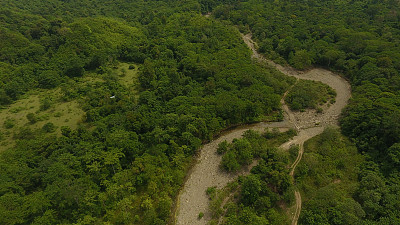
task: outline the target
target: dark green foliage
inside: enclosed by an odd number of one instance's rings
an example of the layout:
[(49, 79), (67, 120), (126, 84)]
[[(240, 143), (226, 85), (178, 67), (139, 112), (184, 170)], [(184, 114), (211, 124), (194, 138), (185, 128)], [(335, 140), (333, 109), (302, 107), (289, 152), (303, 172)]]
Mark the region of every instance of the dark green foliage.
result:
[(365, 211), (367, 216), (365, 216), (368, 221), (378, 221), (383, 224), (386, 221), (392, 221), (396, 224), (399, 220), (398, 216), (400, 212), (399, 208), (400, 204), (400, 201), (398, 197), (399, 189), (399, 182), (393, 175), (390, 179), (386, 179), (382, 175), (378, 169), (378, 165), (372, 162), (366, 162), (361, 169), (359, 177), (359, 186), (356, 192), (356, 197)]
[(44, 124), (42, 128), (43, 131), (49, 133), (54, 132), (56, 128), (56, 127), (53, 123), (49, 122), (49, 123)]
[(39, 87), (44, 88), (53, 88), (59, 85), (62, 78), (57, 72), (58, 71), (50, 70), (45, 70), (47, 71), (43, 71), (38, 75), (38, 79)]
[(35, 114), (33, 113), (28, 113), (26, 116), (26, 117), (31, 124), (33, 124), (37, 122), (37, 118)]
[(276, 130), (272, 131), (267, 130), (262, 134), (252, 130), (249, 130), (244, 133), (243, 138), (239, 139), (234, 139), (232, 143), (229, 144), (225, 141), (220, 143), (217, 149), (217, 154), (223, 154), (221, 164), (221, 168), (228, 172), (236, 172), (244, 166), (251, 164), (254, 158), (258, 158), (267, 152), (270, 151), (273, 146), (278, 146), (286, 141), (290, 138), (294, 136), (296, 132), (292, 130), (282, 133)]
[(388, 160), (392, 165), (390, 166), (393, 166), (395, 168), (400, 166), (400, 143), (394, 143), (388, 150)]
[(366, 214), (360, 204), (352, 198), (346, 197), (347, 193), (339, 188), (333, 185), (329, 185), (320, 189), (314, 194), (312, 199), (306, 202), (305, 209), (302, 210), (301, 218), (300, 220), (301, 224), (360, 224), (362, 218), (364, 218)]
[(227, 141), (224, 141), (218, 144), (217, 153), (219, 154), (223, 154), (227, 152), (229, 146)]
[(291, 52), (289, 55), (288, 60), (291, 65), (293, 65), (294, 68), (302, 70), (310, 68), (311, 66), (314, 62), (314, 57), (311, 53), (306, 50), (302, 49), (298, 49), (300, 50), (295, 51), (295, 53)]
[(212, 198), (215, 196), (216, 192), (216, 187), (208, 187), (206, 191), (206, 194)]
[(221, 162), (221, 167), (225, 170), (229, 172), (234, 172), (238, 171), (241, 167), (241, 166), (238, 161), (235, 152), (231, 151), (225, 154), (224, 155)]
[(204, 213), (202, 212), (200, 212), (198, 216), (198, 218), (199, 220), (203, 218), (204, 217)]
[(258, 199), (259, 199), (261, 191), (262, 191), (262, 184), (259, 178), (253, 175), (250, 175), (243, 179), (242, 183), (241, 192), (242, 202), (246, 205), (251, 205), (251, 203), (253, 203)]
[(48, 98), (50, 97), (44, 97), (46, 98), (42, 99), (41, 98), (40, 105), (39, 109), (42, 111), (44, 111), (48, 109), (52, 106), (52, 99)]
[(14, 127), (15, 125), (15, 120), (7, 118), (3, 123), (4, 128), (9, 129)]
[[(248, 50), (236, 29), (199, 15), (200, 5), (196, 2), (124, 1), (109, 3), (98, 1), (68, 2), (52, 0), (43, 5), (33, 1), (11, 2), (7, 0), (0, 3), (1, 8), (6, 5), (10, 10), (6, 12), (1, 11), (0, 23), (2, 28), (0, 49), (0, 104), (8, 104), (30, 89), (60, 87), (62, 101), (78, 100), (86, 113), (85, 120), (77, 130), (61, 127), (62, 136), (56, 137), (44, 134), (55, 130), (54, 124), (45, 124), (40, 132), (24, 129), (14, 135), (18, 143), (14, 148), (0, 155), (0, 224), (102, 224), (166, 224), (170, 219), (172, 206), (193, 156), (204, 140), (208, 140), (228, 126), (264, 120), (265, 116), (279, 111), (279, 99), (293, 81), (276, 72), (253, 63)], [(118, 60), (139, 64), (139, 89), (132, 91), (119, 82), (120, 77), (112, 69)], [(56, 98), (42, 98), (40, 109), (52, 113)], [(244, 151), (239, 162), (247, 165), (254, 155)], [(237, 148), (246, 150), (249, 146), (244, 143)], [(50, 5), (55, 10), (48, 11), (44, 5)]]
[[(291, 132), (280, 134), (278, 132), (274, 138), (271, 137), (267, 138), (251, 130), (245, 133), (243, 139), (235, 139), (233, 143), (228, 145), (228, 149), (224, 156), (232, 154), (243, 146), (248, 144), (255, 150), (260, 158), (258, 165), (253, 168), (250, 175), (243, 177), (239, 177), (238, 187), (230, 186), (221, 190), (210, 189), (209, 194), (211, 199), (210, 208), (216, 220), (223, 215), (223, 224), (282, 224), (287, 223), (287, 217), (281, 213), (278, 204), (284, 202), (288, 204), (292, 201), (293, 194), (292, 187), (292, 181), (287, 167), (288, 161), (287, 155), (272, 147), (280, 144), (281, 136), (285, 136)], [(223, 207), (222, 203), (226, 197), (234, 195), (236, 198), (229, 200)], [(223, 167), (229, 171), (229, 163)]]
[(298, 155), (299, 151), (299, 145), (292, 145), (291, 147), (290, 145), (289, 152), (289, 157), (292, 162), (294, 162)]
[(388, 148), (400, 141), (400, 120), (398, 116), (400, 112), (399, 108), (400, 98), (394, 94), (389, 92), (387, 85), (383, 84), (378, 86), (377, 84), (365, 83), (355, 89), (352, 103), (347, 107), (341, 120), (344, 133), (350, 137), (355, 139), (355, 142), (360, 149), (369, 153), (374, 156), (378, 160), (382, 160), (386, 157)]
[(14, 134), (14, 138), (20, 140), (28, 140), (33, 139), (35, 138), (35, 134), (33, 130), (31, 128), (27, 127), (23, 127), (21, 128), (20, 128), (18, 132)]

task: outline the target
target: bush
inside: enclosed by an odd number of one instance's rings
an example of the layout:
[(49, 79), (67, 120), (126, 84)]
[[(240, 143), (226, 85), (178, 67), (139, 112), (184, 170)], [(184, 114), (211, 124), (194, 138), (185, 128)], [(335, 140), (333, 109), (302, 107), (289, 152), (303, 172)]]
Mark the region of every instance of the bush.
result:
[(61, 129), (61, 134), (66, 137), (70, 137), (70, 136), (72, 132), (71, 128), (67, 126), (62, 126)]
[(47, 97), (43, 99), (40, 104), (40, 110), (42, 111), (46, 110), (50, 108), (52, 104), (52, 102), (50, 98)]
[(42, 88), (46, 88), (48, 89), (56, 87), (59, 85), (61, 79), (60, 76), (57, 71), (49, 70), (45, 70), (47, 71), (44, 71), (39, 75), (38, 80), (39, 86)]
[(210, 199), (214, 198), (212, 197), (215, 196), (216, 192), (216, 186), (212, 186), (214, 187), (208, 187), (206, 191), (206, 193), (209, 197)]
[(31, 124), (33, 124), (37, 122), (37, 118), (34, 113), (28, 113), (26, 116), (26, 117)]
[(21, 128), (18, 133), (17, 132), (14, 136), (15, 139), (23, 140), (26, 140), (33, 139), (35, 136), (33, 131), (28, 127), (23, 127), (25, 128)]
[(218, 146), (217, 151), (218, 155), (219, 153), (220, 155), (225, 153), (225, 151), (226, 153), (228, 149), (228, 145), (227, 141), (225, 141), (221, 142)]
[(56, 127), (53, 123), (49, 122), (45, 124), (44, 124), (42, 128), (43, 131), (47, 133), (50, 133), (55, 131)]
[(14, 127), (15, 125), (15, 120), (13, 119), (9, 119), (9, 118), (5, 120), (3, 124), (6, 129), (10, 129)]
[(280, 133), (278, 129), (274, 128), (273, 128), (271, 132), (269, 129), (266, 129), (264, 133), (263, 132), (262, 136), (267, 139), (271, 139), (276, 137), (279, 136)]
[(127, 72), (125, 68), (122, 68), (121, 70), (121, 74), (118, 76), (122, 77), (125, 77), (127, 74)]
[(240, 165), (237, 160), (236, 157), (237, 157), (235, 153), (232, 151), (230, 151), (223, 155), (221, 165), (222, 168), (229, 172), (235, 172), (239, 170), (240, 169)]
[(12, 103), (12, 99), (7, 94), (4, 90), (0, 90), (0, 106), (3, 105), (7, 105)]
[(198, 216), (198, 218), (199, 220), (204, 217), (204, 213), (202, 212), (200, 212)]

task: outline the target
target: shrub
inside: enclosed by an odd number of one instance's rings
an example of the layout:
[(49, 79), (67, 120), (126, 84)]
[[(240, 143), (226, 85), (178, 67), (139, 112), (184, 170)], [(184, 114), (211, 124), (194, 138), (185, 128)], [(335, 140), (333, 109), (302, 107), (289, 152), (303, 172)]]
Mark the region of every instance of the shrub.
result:
[(51, 106), (52, 102), (50, 98), (47, 97), (43, 99), (40, 104), (40, 110), (43, 111), (49, 109)]
[(15, 139), (24, 140), (33, 139), (35, 136), (33, 131), (28, 127), (23, 127), (25, 128), (21, 128), (18, 133), (17, 132), (14, 136)]
[(214, 187), (208, 187), (206, 191), (206, 193), (209, 197), (210, 199), (214, 198), (212, 197), (215, 196), (216, 192), (216, 186), (212, 186)]
[(279, 136), (280, 133), (278, 129), (274, 128), (273, 128), (271, 132), (269, 129), (266, 129), (264, 133), (263, 132), (262, 136), (267, 139), (271, 139), (276, 137)]
[(217, 151), (218, 155), (219, 153), (220, 155), (225, 153), (225, 151), (226, 153), (228, 149), (228, 145), (227, 141), (225, 141), (221, 142), (218, 146)]
[(7, 118), (4, 122), (3, 124), (6, 129), (10, 129), (14, 127), (15, 125), (15, 121), (16, 120)]
[(236, 157), (237, 157), (235, 153), (232, 151), (230, 151), (223, 155), (221, 165), (222, 168), (229, 172), (235, 172), (239, 170), (240, 169), (240, 165), (237, 160)]
[(55, 131), (56, 127), (53, 123), (49, 122), (45, 124), (44, 124), (42, 128), (42, 130), (46, 132), (46, 133), (50, 133)]
[(198, 216), (198, 218), (199, 220), (204, 217), (204, 213), (202, 212), (200, 212)]
[(33, 124), (37, 122), (37, 119), (34, 113), (28, 113), (26, 116), (26, 117), (31, 124)]
[(118, 76), (122, 77), (125, 77), (127, 74), (127, 72), (125, 68), (122, 68), (121, 70), (121, 74)]

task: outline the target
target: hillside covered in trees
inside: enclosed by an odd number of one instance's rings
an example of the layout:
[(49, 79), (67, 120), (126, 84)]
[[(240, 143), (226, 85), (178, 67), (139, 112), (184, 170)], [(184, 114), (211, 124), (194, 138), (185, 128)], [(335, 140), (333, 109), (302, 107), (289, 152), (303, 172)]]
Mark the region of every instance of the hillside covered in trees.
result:
[[(5, 110), (33, 93), (53, 90), (58, 93), (60, 102), (77, 102), (84, 115), (75, 127), (66, 126), (37, 128), (22, 125), (12, 132), (12, 120), (0, 117), (0, 145), (8, 138), (14, 138), (16, 145), (0, 153), (0, 224), (170, 224), (175, 200), (199, 147), (225, 129), (236, 125), (264, 121), (279, 121), (282, 117), (280, 98), (295, 83), (295, 79), (287, 77), (273, 69), (264, 67), (251, 60), (251, 52), (243, 42), (239, 32), (246, 33), (251, 32), (259, 45), (258, 51), (278, 63), (291, 65), (300, 70), (321, 66), (340, 73), (351, 82), (353, 93), (352, 99), (340, 118), (341, 133), (332, 130), (306, 144), (311, 152), (307, 162), (314, 166), (301, 165), (298, 176), (303, 191), (318, 190), (316, 196), (308, 196), (308, 202), (299, 222), (305, 224), (345, 224), (352, 220), (362, 224), (400, 224), (400, 6), (398, 1), (345, 0), (317, 1), (280, 1), (150, 0), (146, 1), (58, 0), (1, 0), (0, 8), (0, 110)], [(130, 86), (119, 81), (123, 75), (114, 72), (122, 62), (137, 70), (137, 77), (126, 77)], [(255, 174), (242, 180), (243, 184), (261, 183), (257, 179), (276, 162), (263, 162)], [(262, 214), (254, 202), (242, 199), (246, 207), (232, 207), (237, 211), (251, 215)], [(340, 176), (352, 176), (344, 180), (346, 186), (339, 189), (324, 186)], [(344, 165), (334, 159), (338, 154), (356, 158), (353, 165)], [(33, 124), (43, 113), (35, 111), (25, 117)], [(325, 160), (330, 168), (322, 171), (319, 160)], [(324, 153), (316, 143), (328, 147), (331, 151)], [(322, 174), (317, 182), (309, 177), (317, 173)], [(279, 171), (285, 171), (284, 165), (279, 164)], [(350, 207), (352, 214), (346, 214), (346, 207)], [(48, 108), (44, 99), (40, 105)], [(210, 11), (211, 17), (201, 16)], [(14, 113), (25, 112), (22, 108)], [(334, 144), (334, 138), (341, 141)]]
[[(164, 7), (161, 2), (143, 3), (138, 13), (144, 17), (126, 21), (98, 11), (93, 18), (82, 18), (79, 12), (72, 11), (83, 6), (60, 4), (64, 7), (70, 7), (72, 15), (52, 15), (53, 11), (28, 1), (24, 7), (8, 5), (2, 18), (2, 72), (1, 77), (2, 105), (6, 106), (17, 100), (25, 93), (37, 88), (60, 88), (65, 101), (78, 99), (85, 114), (83, 122), (77, 129), (61, 127), (61, 135), (55, 136), (29, 130), (20, 133), (15, 147), (1, 153), (1, 175), (0, 224), (44, 224), (67, 223), (89, 224), (107, 222), (113, 224), (165, 224), (169, 219), (172, 205), (193, 156), (201, 144), (228, 126), (271, 118), (279, 117), (279, 97), (293, 81), (274, 71), (270, 71), (255, 64), (249, 58), (250, 53), (234, 28), (206, 18), (190, 9), (175, 7)], [(136, 63), (139, 67), (137, 92), (132, 92), (117, 81), (111, 70), (116, 61)], [(102, 82), (84, 86), (75, 84), (89, 75), (94, 72)], [(155, 5), (162, 10), (156, 15), (146, 12)], [(41, 13), (35, 13), (35, 7), (39, 7)]]

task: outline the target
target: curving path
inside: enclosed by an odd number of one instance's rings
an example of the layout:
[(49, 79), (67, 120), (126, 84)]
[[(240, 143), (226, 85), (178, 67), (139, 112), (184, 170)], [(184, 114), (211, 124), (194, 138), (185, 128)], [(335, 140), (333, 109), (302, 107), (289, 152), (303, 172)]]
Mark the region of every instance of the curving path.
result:
[[(285, 113), (285, 118), (283, 122), (268, 123), (264, 122), (237, 128), (224, 134), (217, 139), (205, 145), (201, 149), (197, 164), (192, 169), (178, 197), (175, 215), (175, 222), (179, 225), (204, 225), (211, 219), (211, 215), (208, 209), (209, 200), (205, 192), (208, 187), (215, 186), (222, 188), (229, 182), (233, 181), (238, 175), (228, 174), (219, 169), (221, 158), (216, 152), (219, 143), (226, 140), (230, 142), (235, 138), (240, 138), (245, 131), (250, 129), (262, 131), (266, 128), (278, 128), (282, 131), (291, 128), (295, 128), (299, 131), (297, 136), (280, 147), (287, 150), (291, 145), (296, 144), (300, 145), (299, 153), (297, 158), (291, 167), (291, 174), (293, 177), (296, 166), (300, 162), (303, 151), (303, 142), (321, 133), (326, 126), (331, 125), (337, 125), (337, 119), (351, 95), (349, 83), (341, 77), (327, 70), (317, 68), (306, 72), (297, 71), (289, 67), (284, 67), (266, 59), (256, 51), (255, 43), (251, 40), (251, 34), (243, 35), (243, 40), (253, 52), (252, 57), (261, 62), (270, 65), (286, 75), (295, 77), (301, 79), (320, 81), (335, 89), (337, 93), (336, 102), (322, 113), (318, 114), (313, 110), (309, 110), (305, 112), (291, 112), (282, 99), (282, 106)], [(296, 212), (292, 220), (292, 224), (297, 224), (301, 209), (301, 198), (300, 194), (297, 190), (295, 193), (296, 201)], [(251, 168), (254, 164), (238, 174), (245, 174), (249, 172)], [(198, 216), (200, 212), (204, 212), (204, 217), (199, 220)]]

